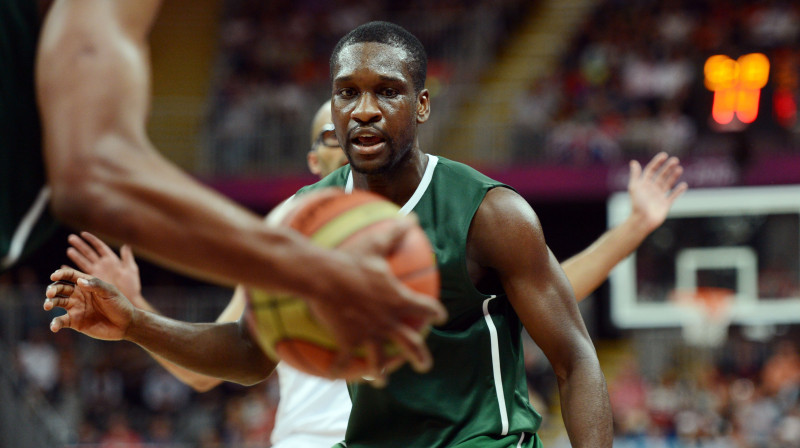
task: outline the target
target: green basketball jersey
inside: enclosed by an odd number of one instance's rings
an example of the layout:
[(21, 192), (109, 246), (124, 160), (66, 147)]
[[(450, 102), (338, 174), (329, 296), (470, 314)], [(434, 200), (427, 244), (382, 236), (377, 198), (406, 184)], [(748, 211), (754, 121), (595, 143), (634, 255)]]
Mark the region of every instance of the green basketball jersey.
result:
[(34, 62), (39, 30), (39, 20), (36, 2), (32, 0), (1, 0), (0, 5), (0, 271), (9, 267), (47, 238), (57, 226), (48, 213), (48, 191), (45, 187), (46, 180), (41, 145), (41, 132), (35, 98), (34, 77)]
[[(474, 215), (487, 192), (493, 188), (506, 186), (485, 176), (466, 165), (438, 157), (429, 156), (429, 163), (417, 191), (402, 209), (416, 214), (434, 248), (441, 277), (441, 301), (447, 308), (449, 319), (447, 323), (433, 329), (427, 339), (434, 361), (432, 371), (421, 375), (406, 365), (391, 375), (387, 387), (379, 389), (366, 384), (348, 385), (353, 404), (344, 445), (348, 448), (375, 447), (421, 448), (448, 447), (502, 448), (539, 446), (539, 438), (535, 435), (542, 418), (530, 405), (523, 361), (520, 320), (505, 295), (489, 296), (481, 293), (474, 286), (467, 272), (466, 255), (467, 236)], [(344, 166), (319, 182), (300, 191), (328, 186), (352, 187), (349, 166)]]

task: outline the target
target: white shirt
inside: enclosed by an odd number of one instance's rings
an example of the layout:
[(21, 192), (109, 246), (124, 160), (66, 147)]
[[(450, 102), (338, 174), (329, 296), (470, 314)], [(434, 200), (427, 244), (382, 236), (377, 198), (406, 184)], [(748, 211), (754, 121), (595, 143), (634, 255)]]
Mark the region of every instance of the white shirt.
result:
[(343, 440), (351, 408), (351, 401), (344, 380), (333, 381), (303, 373), (280, 361), (277, 366), (280, 394), (280, 399), (277, 411), (275, 425), (271, 435), (272, 448), (329, 448)]

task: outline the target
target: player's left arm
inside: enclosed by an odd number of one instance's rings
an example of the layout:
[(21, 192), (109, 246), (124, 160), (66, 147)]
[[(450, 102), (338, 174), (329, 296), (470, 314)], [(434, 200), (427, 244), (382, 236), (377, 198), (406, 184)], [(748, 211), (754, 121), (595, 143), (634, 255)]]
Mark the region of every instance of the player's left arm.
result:
[(655, 156), (644, 168), (635, 160), (630, 162), (630, 175), (628, 190), (631, 203), (631, 213), (622, 223), (606, 232), (591, 245), (561, 264), (578, 300), (583, 300), (605, 281), (613, 268), (635, 250), (645, 238), (664, 222), (674, 201), (688, 189), (686, 182), (677, 183), (683, 171), (678, 159), (661, 152)]
[(470, 231), (470, 257), (486, 269), (495, 270), (512, 305), (529, 333), (548, 358), (557, 376), (563, 417), (572, 447), (610, 447), (613, 439), (612, 419), (606, 382), (593, 345), (578, 309), (570, 284), (557, 261), (547, 246), (538, 218), (526, 201), (510, 189), (496, 188), (489, 191), (474, 218)]

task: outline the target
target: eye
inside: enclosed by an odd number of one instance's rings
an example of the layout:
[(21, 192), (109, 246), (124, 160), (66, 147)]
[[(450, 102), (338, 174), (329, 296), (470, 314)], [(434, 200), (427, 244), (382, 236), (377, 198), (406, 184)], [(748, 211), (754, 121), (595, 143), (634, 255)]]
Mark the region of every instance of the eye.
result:
[(386, 97), (390, 98), (394, 98), (395, 97), (399, 94), (398, 90), (397, 90), (393, 88), (386, 88), (382, 90), (381, 94)]
[(343, 88), (338, 91), (338, 95), (343, 98), (351, 98), (355, 96), (356, 94), (356, 90), (352, 88)]

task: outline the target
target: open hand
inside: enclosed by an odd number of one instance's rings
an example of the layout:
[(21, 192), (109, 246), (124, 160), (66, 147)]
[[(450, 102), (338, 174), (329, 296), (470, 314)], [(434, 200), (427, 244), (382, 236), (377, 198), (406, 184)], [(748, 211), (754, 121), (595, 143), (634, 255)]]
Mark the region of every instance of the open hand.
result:
[(66, 314), (54, 318), (50, 325), (51, 331), (57, 332), (64, 328), (71, 328), (96, 339), (107, 340), (122, 340), (134, 316), (134, 307), (114, 286), (72, 268), (65, 267), (55, 271), (50, 278), (53, 282), (46, 289), (46, 299), (43, 307), (47, 312), (57, 307), (65, 309)]
[(663, 224), (670, 209), (675, 200), (689, 188), (686, 182), (676, 183), (684, 171), (677, 157), (668, 157), (667, 153), (662, 152), (653, 157), (643, 170), (640, 164), (635, 160), (630, 162), (630, 179), (628, 185), (632, 210), (630, 215), (642, 221), (648, 233)]
[(141, 304), (136, 302), (142, 301), (141, 294), (141, 283), (139, 273), (139, 269), (130, 246), (126, 244), (121, 247), (119, 256), (104, 242), (89, 232), (81, 232), (80, 236), (71, 233), (68, 237), (68, 242), (72, 245), (67, 250), (67, 256), (75, 263), (77, 267), (85, 273), (99, 278), (104, 281), (112, 284), (138, 308), (142, 308)]

